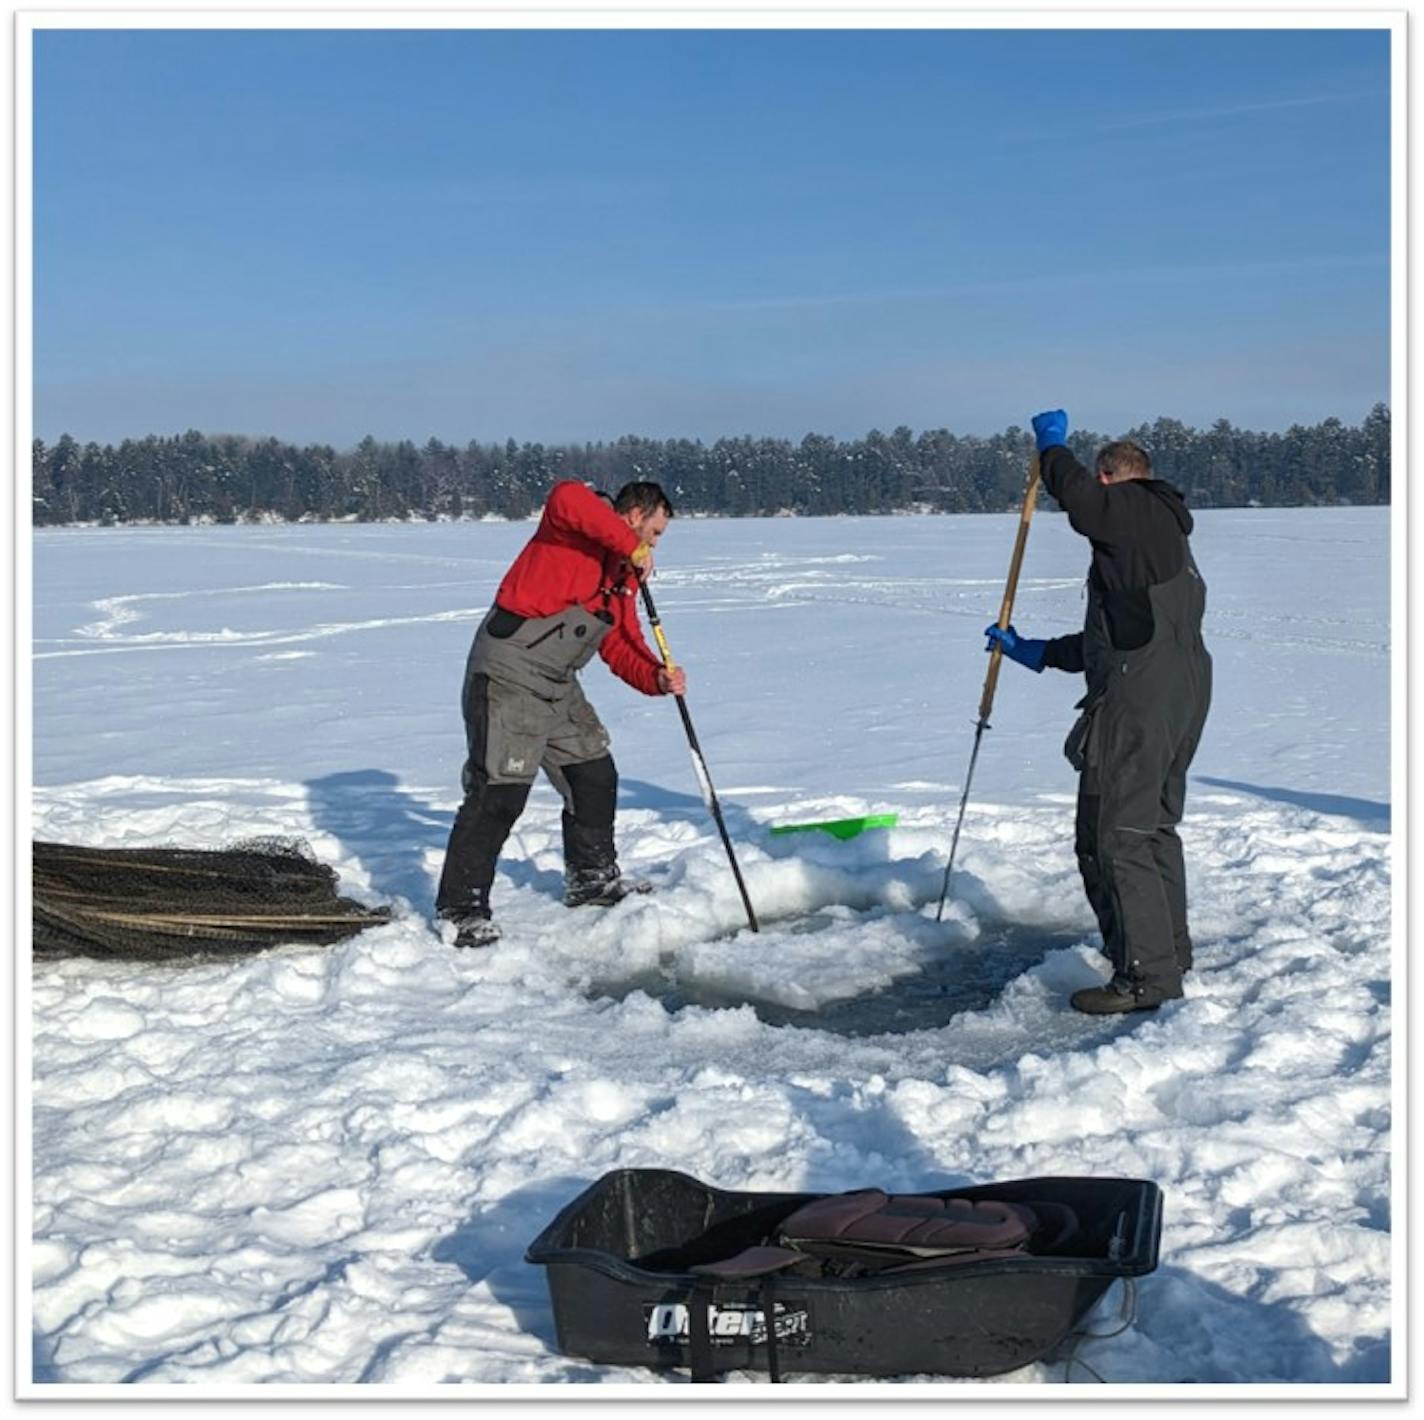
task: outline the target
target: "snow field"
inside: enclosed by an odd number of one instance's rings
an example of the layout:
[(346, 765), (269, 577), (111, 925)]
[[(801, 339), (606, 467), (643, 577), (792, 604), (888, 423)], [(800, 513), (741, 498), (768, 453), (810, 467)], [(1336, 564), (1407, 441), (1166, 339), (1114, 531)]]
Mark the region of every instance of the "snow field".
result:
[[(1388, 836), (1339, 834), (1326, 817), (1297, 809), (1272, 816), (1298, 847), (1291, 859), (1241, 825), (1243, 803), (1219, 794), (1198, 809), (1188, 844), (1195, 898), (1208, 903), (1187, 999), (1152, 1016), (1104, 1024), (1063, 1012), (1063, 993), (1104, 975), (1062, 846), (1067, 805), (992, 811), (964, 855), (948, 922), (932, 921), (941, 867), (929, 824), (839, 842), (815, 835), (740, 846), (753, 902), (776, 904), (760, 937), (737, 925), (741, 907), (710, 828), (625, 821), (626, 865), (652, 875), (659, 891), (605, 912), (571, 914), (537, 886), (559, 841), (553, 793), (533, 805), (520, 829), (531, 883), (496, 885), (519, 931), (486, 953), (454, 954), (415, 910), (346, 944), (180, 968), (64, 962), (35, 969), (36, 1326), (51, 1340), (49, 1364), (68, 1381), (541, 1381), (579, 1373), (580, 1363), (554, 1356), (540, 1273), (521, 1262), (522, 1249), (563, 1201), (609, 1168), (674, 1166), (729, 1188), (924, 1188), (1042, 1173), (1114, 1173), (1158, 1179), (1168, 1196), (1162, 1269), (1141, 1284), (1141, 1320), (1098, 1361), (1116, 1381), (1376, 1378), (1388, 1319)], [(619, 1002), (606, 995), (650, 975), (684, 976), (746, 1000), (813, 1004), (875, 990), (939, 952), (973, 951), (982, 921), (1012, 915), (1018, 901), (1045, 927), (1082, 929), (1083, 943), (1017, 978), (991, 1008), (918, 1034), (856, 1040), (762, 1024), (750, 1007), (669, 1011), (636, 988)], [(224, 820), (203, 785), (169, 784), (165, 810), (128, 809), (155, 786), (111, 780), (38, 795), (38, 830), (62, 838), (97, 801), (123, 830), (97, 841), (132, 842), (281, 830), (324, 844), (293, 785), (236, 784)], [(1231, 1332), (1256, 1330), (1259, 1342), (1224, 1356), (1215, 1326), (1184, 1346), (1219, 1296), (1232, 1299)], [(774, 921), (849, 903), (845, 925), (797, 936)], [(1056, 872), (1027, 878), (1021, 864), (1058, 847)], [(1283, 1353), (1273, 1342), (1284, 1318), (1298, 1337)], [(334, 859), (359, 892), (362, 866)], [(1043, 1364), (1012, 1380), (1060, 1378)], [(1315, 897), (1325, 871), (1335, 895)]]
[[(933, 920), (983, 673), (980, 629), (996, 612), (1013, 519), (891, 519), (676, 525), (660, 551), (659, 604), (763, 931), (752, 935), (669, 706), (634, 696), (593, 665), (583, 681), (611, 730), (621, 772), (619, 842), (625, 869), (651, 877), (657, 892), (605, 911), (563, 909), (557, 797), (539, 785), (503, 859), (494, 897), (505, 940), (481, 953), (453, 952), (429, 921), (463, 751), (456, 700), (467, 637), (527, 527), (73, 530), (36, 536), (34, 836), (82, 844), (214, 847), (272, 834), (303, 836), (354, 897), (397, 904), (397, 919), (338, 946), (179, 966), (39, 962), (30, 981), (35, 1379), (66, 1384), (329, 1384), (675, 1386), (680, 1379), (558, 1355), (544, 1280), (522, 1251), (565, 1202), (610, 1168), (673, 1166), (726, 1189), (933, 1189), (1037, 1174), (1098, 1173), (1153, 1178), (1166, 1195), (1161, 1267), (1139, 1283), (1136, 1325), (1082, 1353), (1111, 1383), (1369, 1383), (1389, 1379), (1391, 1324), (1391, 867), (1385, 509), (1204, 514), (1195, 545), (1209, 584), (1217, 702), (1193, 772), (1184, 826), (1197, 961), (1184, 998), (1154, 1014), (1102, 1022), (1065, 1010), (1066, 993), (1107, 974), (1072, 858), (1073, 780), (1059, 749), (1078, 691), (1071, 680), (1006, 670), (971, 796), (944, 923)], [(1000, 983), (988, 1001), (904, 1034), (840, 1034), (795, 1011), (822, 1017), (971, 958)], [(1079, 618), (1085, 551), (1059, 518), (1035, 523), (1015, 620), (1025, 634), (1056, 635)], [(892, 810), (900, 825), (849, 841), (767, 834), (769, 825)], [(1061, 1386), (1062, 1364), (1037, 1364), (1001, 1383)]]

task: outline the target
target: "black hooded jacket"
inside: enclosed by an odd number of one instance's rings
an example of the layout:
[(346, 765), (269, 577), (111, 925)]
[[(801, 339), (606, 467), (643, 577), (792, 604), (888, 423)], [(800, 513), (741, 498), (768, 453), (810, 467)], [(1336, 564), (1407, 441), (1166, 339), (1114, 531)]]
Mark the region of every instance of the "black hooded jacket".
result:
[[(1092, 542), (1092, 563), (1089, 575), (1101, 597), (1113, 646), (1121, 650), (1136, 650), (1153, 638), (1153, 619), (1149, 588), (1173, 579), (1184, 567), (1193, 519), (1178, 489), (1158, 479), (1134, 479), (1104, 486), (1063, 446), (1054, 446), (1040, 456), (1040, 472), (1043, 484), (1068, 514), (1071, 526)], [(1064, 671), (1078, 672), (1084, 669), (1082, 632), (1048, 641), (1044, 664)]]

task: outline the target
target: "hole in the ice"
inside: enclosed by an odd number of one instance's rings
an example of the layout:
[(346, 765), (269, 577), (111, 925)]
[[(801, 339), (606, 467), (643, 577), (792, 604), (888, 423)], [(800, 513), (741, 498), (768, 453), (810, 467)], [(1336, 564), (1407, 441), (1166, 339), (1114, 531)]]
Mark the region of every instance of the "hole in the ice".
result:
[[(972, 946), (950, 950), (914, 974), (900, 977), (888, 986), (861, 996), (836, 999), (814, 1009), (795, 1009), (779, 1003), (729, 991), (725, 987), (653, 973), (615, 983), (604, 982), (594, 988), (594, 995), (621, 1000), (639, 990), (659, 1001), (670, 1014), (690, 1006), (721, 1010), (749, 1005), (766, 1024), (814, 1029), (852, 1037), (910, 1033), (941, 1028), (956, 1014), (988, 1008), (1010, 981), (1042, 962), (1049, 953), (1083, 942), (1082, 932), (1066, 933), (1013, 924), (1000, 924), (986, 930)], [(802, 920), (790, 931), (813, 932), (831, 924), (832, 918), (818, 914)]]

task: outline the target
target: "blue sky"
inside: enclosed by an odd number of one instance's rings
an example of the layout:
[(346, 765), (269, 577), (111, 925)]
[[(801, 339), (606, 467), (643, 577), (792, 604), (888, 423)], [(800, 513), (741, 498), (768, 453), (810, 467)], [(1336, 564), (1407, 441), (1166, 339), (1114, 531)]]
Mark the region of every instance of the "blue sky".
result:
[(1389, 392), (1389, 101), (1387, 32), (1282, 30), (792, 31), (168, 31), (42, 30), (34, 46), (35, 434), (103, 440), (196, 428), (350, 446), (361, 438), (565, 440), (822, 432), (848, 438), (901, 425), (987, 434), (1061, 404), (1077, 426), (1111, 434), (1160, 415), (1271, 430), (1336, 415), (1353, 424)]

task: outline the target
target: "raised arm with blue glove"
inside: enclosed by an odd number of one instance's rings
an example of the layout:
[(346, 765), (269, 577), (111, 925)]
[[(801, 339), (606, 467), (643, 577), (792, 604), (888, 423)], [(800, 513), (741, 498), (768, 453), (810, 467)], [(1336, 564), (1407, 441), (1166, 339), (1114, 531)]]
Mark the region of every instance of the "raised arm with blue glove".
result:
[(985, 629), (987, 640), (985, 651), (992, 651), (996, 644), (1000, 646), (1004, 655), (1037, 673), (1041, 673), (1044, 667), (1048, 641), (1039, 639), (1030, 639), (1020, 636), (1013, 627), (1001, 628), (995, 623)]
[(1037, 450), (1040, 454), (1053, 447), (1066, 445), (1068, 418), (1064, 410), (1059, 409), (1040, 413), (1033, 416), (1031, 421), (1036, 440)]

